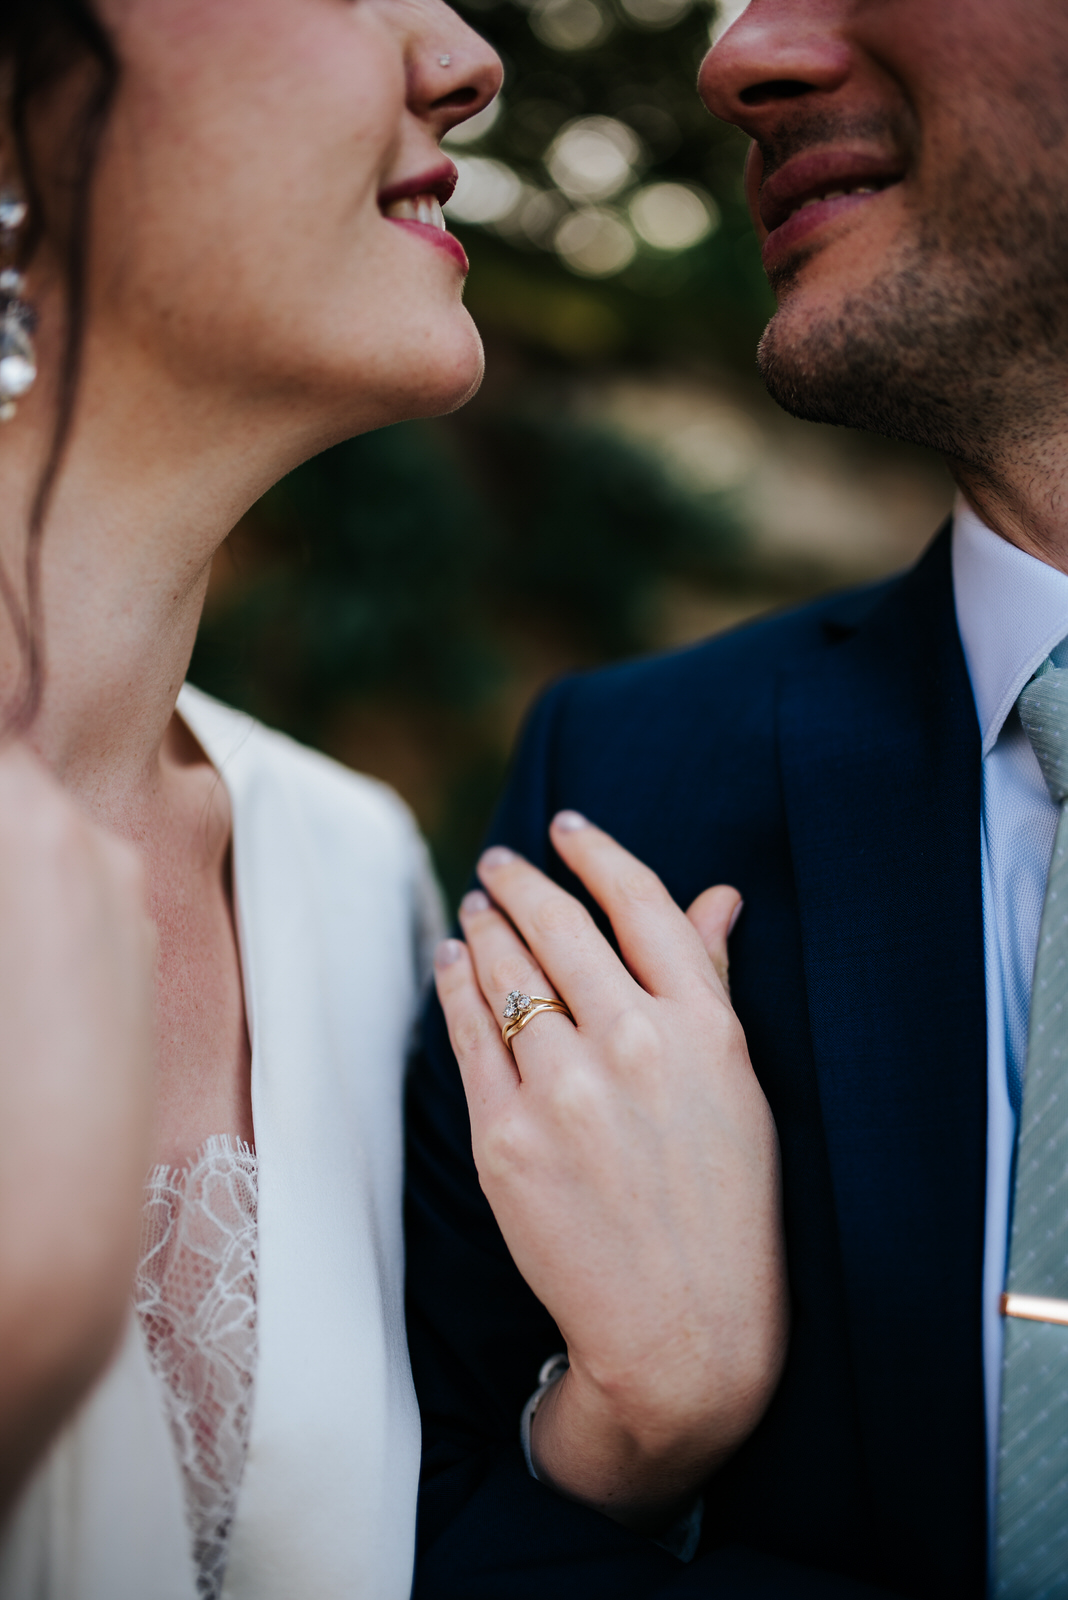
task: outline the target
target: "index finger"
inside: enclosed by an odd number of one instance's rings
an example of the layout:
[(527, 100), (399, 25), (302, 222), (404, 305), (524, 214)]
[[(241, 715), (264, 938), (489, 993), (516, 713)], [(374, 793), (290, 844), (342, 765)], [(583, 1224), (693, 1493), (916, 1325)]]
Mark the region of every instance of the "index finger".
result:
[(483, 854), (478, 863), (478, 875), (496, 903), (510, 920), (547, 977), (568, 1006), (579, 1026), (600, 1024), (635, 1001), (635, 983), (583, 904), (533, 865), (510, 850), (495, 846)]
[(720, 987), (701, 936), (654, 871), (614, 839), (575, 811), (562, 811), (553, 818), (549, 834), (558, 853), (608, 915), (627, 968), (650, 994), (682, 999), (692, 991), (695, 982)]

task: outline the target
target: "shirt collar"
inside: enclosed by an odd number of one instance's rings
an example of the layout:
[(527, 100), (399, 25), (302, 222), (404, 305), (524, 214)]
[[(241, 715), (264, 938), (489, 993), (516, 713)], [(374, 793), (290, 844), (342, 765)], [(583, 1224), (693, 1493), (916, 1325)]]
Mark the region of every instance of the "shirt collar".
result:
[(1021, 690), (1053, 649), (1068, 635), (1068, 575), (1028, 554), (991, 530), (960, 494), (955, 503), (952, 543), (952, 568), (956, 616), (980, 724), (984, 758), (992, 748)]

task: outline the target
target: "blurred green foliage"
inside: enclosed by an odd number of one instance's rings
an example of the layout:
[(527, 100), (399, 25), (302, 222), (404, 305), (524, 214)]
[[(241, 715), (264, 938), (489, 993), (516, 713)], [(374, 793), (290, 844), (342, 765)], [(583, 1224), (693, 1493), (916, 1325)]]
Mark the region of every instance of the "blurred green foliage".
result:
[(363, 436), (322, 454), (276, 485), (252, 515), (258, 546), (256, 567), (206, 610), (191, 669), (197, 681), (299, 737), (321, 743), (338, 701), (353, 695), (407, 692), (441, 703), (471, 704), (498, 672), (497, 656), (484, 638), (472, 581), (486, 566), (488, 549), (486, 509), (458, 472), (431, 427), (415, 424)]
[(346, 713), (376, 703), (431, 756), (440, 780), (419, 805), (450, 890), (460, 889), (503, 768), (514, 720), (507, 712), (516, 688), (524, 689), (524, 657), (562, 669), (649, 647), (660, 586), (671, 575), (711, 580), (732, 573), (741, 547), (741, 531), (723, 499), (684, 494), (656, 462), (601, 431), (547, 411), (490, 414), (477, 425), (418, 423), (385, 429), (332, 449), (292, 473), (257, 506), (238, 543), (237, 570), (216, 587), (200, 630), (190, 675), (201, 687), (312, 744), (375, 766), (375, 751), (346, 749)]

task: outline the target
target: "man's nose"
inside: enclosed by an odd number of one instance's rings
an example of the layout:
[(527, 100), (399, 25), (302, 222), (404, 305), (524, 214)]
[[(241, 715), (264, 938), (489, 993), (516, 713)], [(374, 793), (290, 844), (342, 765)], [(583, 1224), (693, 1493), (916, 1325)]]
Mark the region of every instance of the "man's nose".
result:
[(714, 116), (738, 125), (755, 137), (780, 116), (783, 102), (810, 93), (833, 93), (849, 76), (852, 51), (841, 27), (847, 7), (843, 0), (750, 0), (749, 6), (704, 58), (697, 83), (702, 100)]

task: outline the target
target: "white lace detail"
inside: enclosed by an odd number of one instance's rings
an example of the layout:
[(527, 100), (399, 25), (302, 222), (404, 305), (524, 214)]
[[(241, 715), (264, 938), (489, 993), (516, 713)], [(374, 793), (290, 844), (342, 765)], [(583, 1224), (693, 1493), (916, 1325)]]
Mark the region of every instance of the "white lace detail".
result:
[(255, 1153), (241, 1141), (221, 1135), (210, 1138), (185, 1169), (156, 1167), (147, 1182), (135, 1300), (155, 1370), (162, 1383), (166, 1409), (183, 1474), (197, 1576), (197, 1593), (205, 1600), (218, 1600), (225, 1570), (228, 1539), (247, 1451), (257, 1344), (256, 1294), (258, 1165)]

